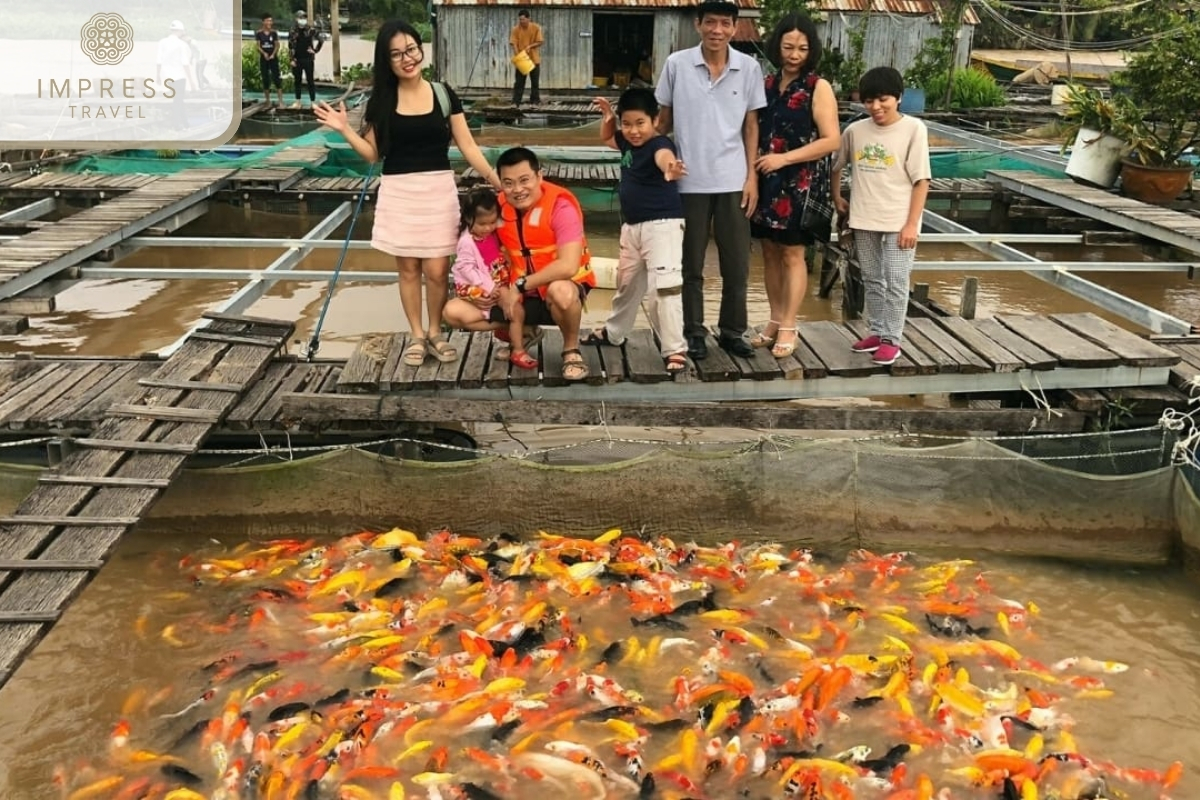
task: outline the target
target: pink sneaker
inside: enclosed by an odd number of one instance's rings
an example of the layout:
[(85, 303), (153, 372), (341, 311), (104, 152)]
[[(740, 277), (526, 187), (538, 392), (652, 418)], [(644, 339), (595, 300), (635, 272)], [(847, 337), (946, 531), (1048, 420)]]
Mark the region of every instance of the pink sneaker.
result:
[(863, 353), (871, 353), (876, 351), (882, 343), (880, 337), (875, 335), (871, 335), (854, 343), (851, 348), (853, 351)]
[(894, 363), (900, 355), (901, 351), (899, 346), (886, 342), (881, 342), (875, 351), (872, 360), (873, 363), (879, 365), (889, 365)]

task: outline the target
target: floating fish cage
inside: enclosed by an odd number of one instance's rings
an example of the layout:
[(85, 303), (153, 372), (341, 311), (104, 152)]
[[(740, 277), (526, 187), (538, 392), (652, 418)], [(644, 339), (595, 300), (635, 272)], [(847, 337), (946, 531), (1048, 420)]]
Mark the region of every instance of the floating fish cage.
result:
[[(209, 452), (233, 465), (185, 470), (148, 517), (159, 528), (186, 530), (202, 521), (233, 530), (310, 535), (333, 524), (369, 526), (384, 517), (416, 532), (446, 528), (471, 535), (528, 534), (536, 527), (596, 533), (611, 526), (709, 540), (731, 537), (844, 550), (853, 548), (933, 550), (1076, 559), (1127, 564), (1168, 564), (1182, 552), (1200, 553), (1200, 480), (1174, 429), (1158, 426), (1122, 431), (987, 438), (889, 434), (863, 438), (807, 438), (778, 435), (727, 442), (676, 442), (607, 438), (541, 451), (474, 449), (468, 436), (456, 444), (398, 438), (293, 448), (284, 444)], [(0, 507), (13, 506), (36, 484), (39, 469), (11, 464), (0, 468)], [(486, 502), (450, 502), (446, 490), (463, 485)]]
[[(1195, 797), (1194, 693), (1155, 691), (1164, 681), (1190, 686), (1199, 639), (1189, 625), (1155, 619), (1159, 603), (1187, 602), (1186, 590), (1156, 569), (1196, 542), (1200, 512), (1185, 425), (1064, 436), (799, 438), (777, 435), (702, 443), (609, 437), (531, 451), (514, 439), (487, 448), (442, 444), (461, 461), (417, 459), (416, 440), (390, 439), (325, 448), (269, 447), (202, 453), (223, 466), (188, 469), (6, 688), (0, 715), (0, 786), (13, 798), (44, 796), (43, 782), (66, 797), (201, 797), (456, 798), (819, 798), (1004, 800)], [(15, 506), (41, 469), (0, 468), (0, 512)], [(32, 738), (11, 718), (70, 728), (69, 736)], [(115, 636), (126, 636), (120, 648), (88, 646)], [(1174, 656), (1158, 664), (1139, 647)]]

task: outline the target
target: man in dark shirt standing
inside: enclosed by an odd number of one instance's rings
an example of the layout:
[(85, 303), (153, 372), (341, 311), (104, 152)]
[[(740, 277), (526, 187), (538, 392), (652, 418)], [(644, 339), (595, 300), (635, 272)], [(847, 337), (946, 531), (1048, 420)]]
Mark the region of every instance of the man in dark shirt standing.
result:
[(273, 17), (269, 14), (262, 14), (262, 27), (255, 33), (255, 37), (260, 56), (260, 68), (266, 103), (270, 106), (272, 85), (276, 86), (278, 93), (278, 105), (281, 109), (284, 105), (281, 75), (278, 60), (278, 50), (279, 34), (273, 27)]
[(292, 108), (301, 108), (301, 85), (302, 75), (306, 75), (308, 92), (310, 97), (310, 105), (315, 104), (316, 98), (314, 75), (315, 54), (320, 50), (323, 42), (322, 34), (311, 26), (304, 9), (296, 12), (296, 24), (289, 33), (289, 47), (295, 85), (295, 101)]

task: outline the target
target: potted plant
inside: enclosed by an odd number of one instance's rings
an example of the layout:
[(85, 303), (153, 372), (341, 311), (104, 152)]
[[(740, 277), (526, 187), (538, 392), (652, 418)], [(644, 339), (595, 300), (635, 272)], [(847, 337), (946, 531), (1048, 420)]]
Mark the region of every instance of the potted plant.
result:
[(1200, 67), (1200, 21), (1179, 13), (1169, 13), (1165, 23), (1178, 34), (1156, 39), (1128, 58), (1127, 68), (1113, 77), (1116, 90), (1128, 97), (1130, 113), (1119, 115), (1114, 133), (1127, 142), (1128, 155), (1122, 163), (1122, 184), (1124, 193), (1144, 202), (1159, 203), (1170, 202), (1181, 195), (1191, 180), (1195, 166), (1184, 158), (1191, 149), (1200, 145), (1200, 82), (1196, 77)]
[(1122, 159), (1127, 149), (1126, 142), (1116, 134), (1119, 127), (1124, 132), (1123, 121), (1132, 114), (1127, 96), (1107, 97), (1097, 89), (1078, 85), (1070, 85), (1065, 97), (1063, 152), (1069, 148), (1071, 153), (1065, 172), (1076, 181), (1106, 189), (1111, 188), (1120, 173)]

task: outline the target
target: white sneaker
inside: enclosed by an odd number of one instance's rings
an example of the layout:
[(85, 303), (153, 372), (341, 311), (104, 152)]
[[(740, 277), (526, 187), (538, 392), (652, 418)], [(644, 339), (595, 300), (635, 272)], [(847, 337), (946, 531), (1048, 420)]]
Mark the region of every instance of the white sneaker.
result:
[(289, 107), (292, 109), (300, 109), (302, 106), (300, 101), (296, 101)]

